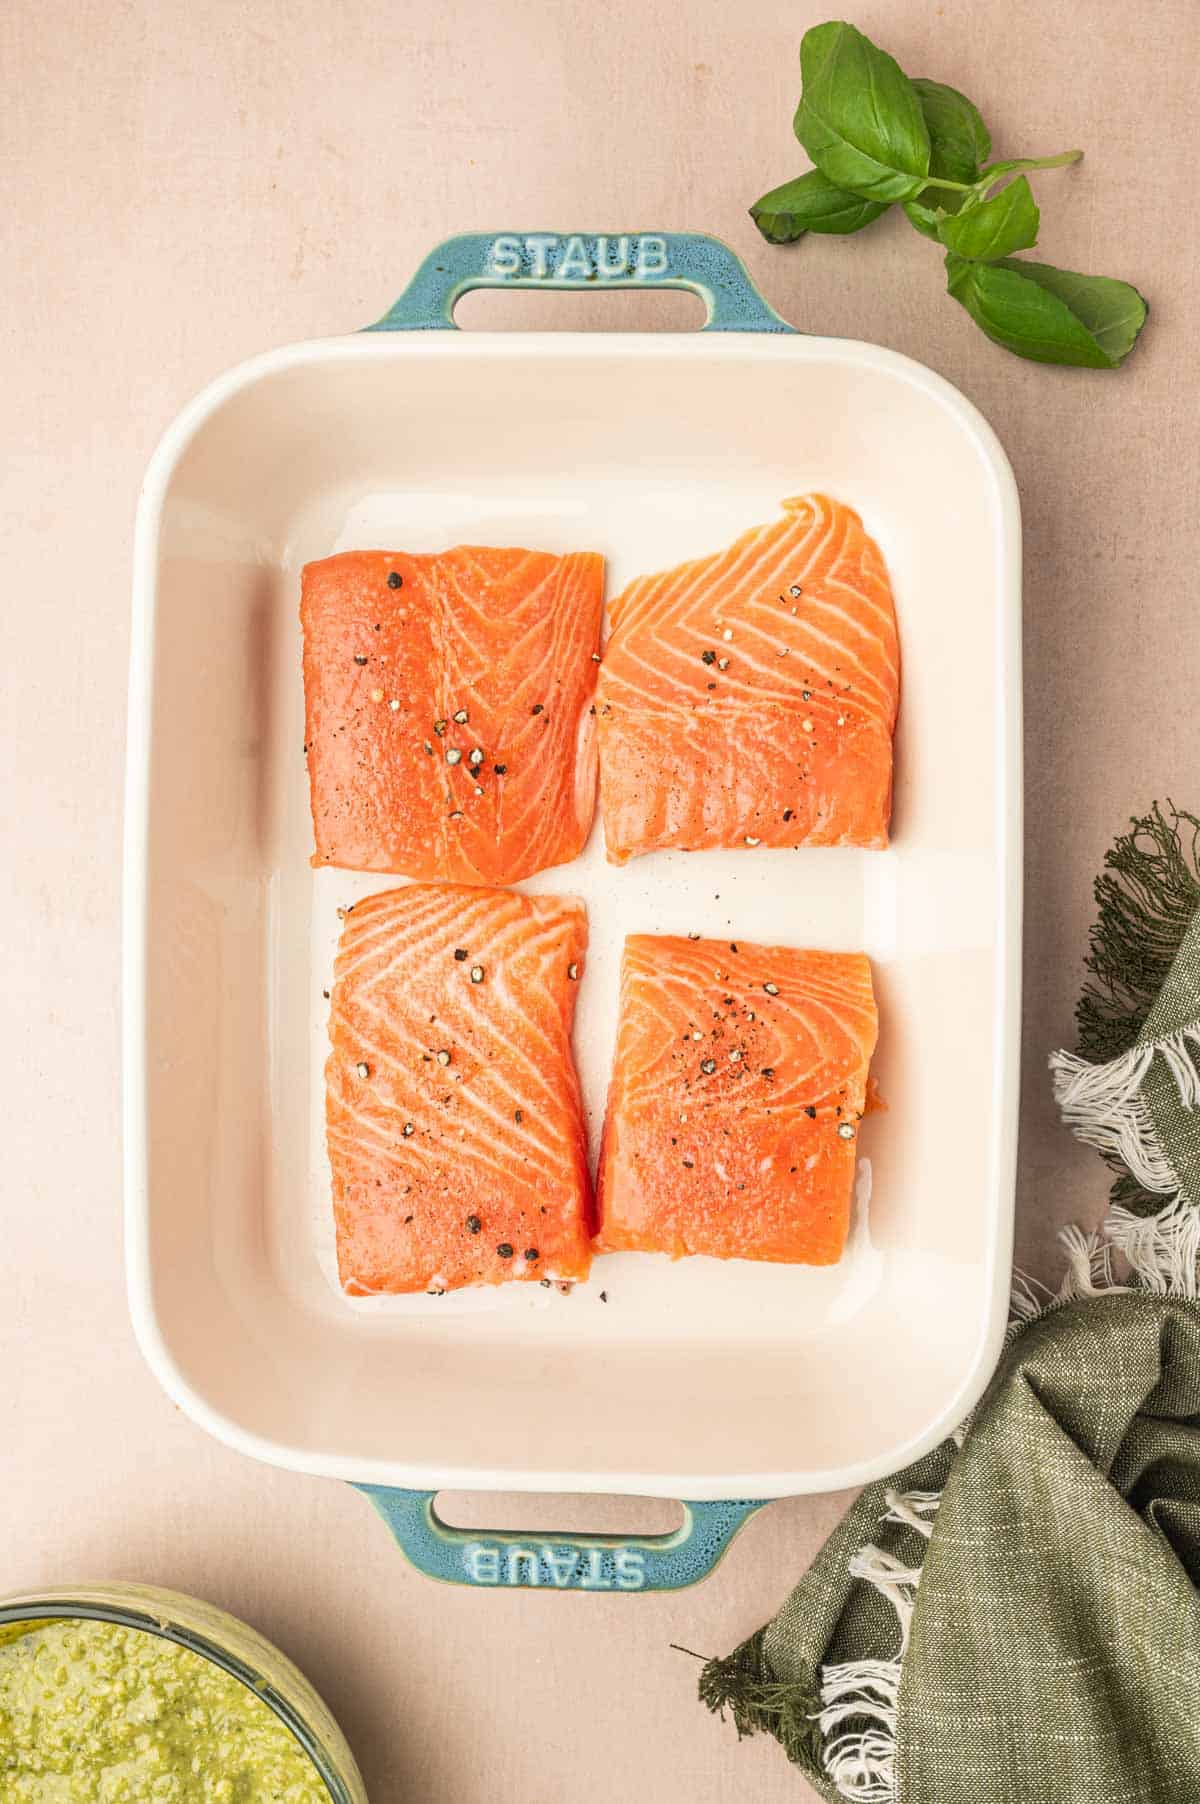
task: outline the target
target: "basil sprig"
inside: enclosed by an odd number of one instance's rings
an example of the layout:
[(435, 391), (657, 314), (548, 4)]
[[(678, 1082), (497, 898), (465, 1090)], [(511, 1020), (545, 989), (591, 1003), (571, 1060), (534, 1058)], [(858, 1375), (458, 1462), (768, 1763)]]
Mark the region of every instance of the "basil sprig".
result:
[(988, 163), (992, 141), (978, 108), (958, 90), (933, 80), (907, 77), (894, 60), (850, 24), (834, 21), (809, 29), (801, 43), (802, 92), (793, 127), (815, 168), (767, 193), (749, 210), (761, 233), (773, 244), (792, 242), (810, 232), (847, 235), (870, 225), (897, 202), (916, 230), (945, 249), (948, 290), (995, 343), (1031, 360), (1095, 368), (1116, 368), (1132, 348), (1146, 319), (1147, 305), (1135, 287), (1111, 278), (1082, 275), (1013, 257), (1036, 244), (1041, 220), (1027, 173), (1075, 163), (1082, 151)]

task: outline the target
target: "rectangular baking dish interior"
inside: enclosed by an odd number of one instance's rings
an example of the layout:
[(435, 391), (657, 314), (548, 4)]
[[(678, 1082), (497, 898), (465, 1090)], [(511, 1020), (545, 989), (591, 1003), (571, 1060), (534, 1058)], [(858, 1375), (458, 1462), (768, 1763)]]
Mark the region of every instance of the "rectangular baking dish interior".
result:
[[(373, 1483), (767, 1496), (850, 1483), (889, 1469), (948, 1429), (982, 1384), (1003, 1332), (1012, 1215), (1020, 880), (1018, 528), (1010, 474), (987, 428), (948, 386), (894, 354), (829, 339), (445, 333), (334, 341), (277, 352), (225, 377), (178, 420), (151, 468), (140, 527), (138, 585), (147, 628), (133, 705), (146, 786), (146, 837), (132, 846), (145, 891), (134, 934), (144, 952), (143, 1064), (130, 1097), (132, 1132), (144, 1136), (144, 1192), (132, 1199), (131, 1300), (142, 1345), (175, 1400), (227, 1442), (279, 1463)], [(624, 1257), (602, 1261), (583, 1290), (350, 1306), (332, 1286), (320, 1105), (324, 1001), (340, 906), (388, 880), (311, 869), (297, 616), (299, 566), (349, 544), (426, 548), (458, 540), (600, 550), (610, 558), (610, 592), (631, 574), (708, 551), (812, 487), (854, 504), (884, 549), (895, 586), (904, 664), (893, 849), (885, 853), (809, 851), (656, 856), (617, 872), (604, 865), (599, 826), (583, 860), (532, 885), (586, 896), (594, 940), (575, 1035), (593, 1134), (600, 1124), (621, 935), (637, 928), (868, 950), (874, 962), (883, 1023), (876, 1072), (888, 1111), (863, 1123), (860, 1205), (848, 1257), (831, 1271)]]

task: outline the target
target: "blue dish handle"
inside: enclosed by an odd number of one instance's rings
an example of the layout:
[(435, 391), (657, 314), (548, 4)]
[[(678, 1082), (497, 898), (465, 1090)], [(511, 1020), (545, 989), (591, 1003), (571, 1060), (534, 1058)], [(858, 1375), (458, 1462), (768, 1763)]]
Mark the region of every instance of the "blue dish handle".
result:
[(604, 1534), (554, 1534), (469, 1531), (451, 1527), (437, 1515), (434, 1492), (361, 1485), (357, 1487), (372, 1501), (410, 1563), (427, 1576), (450, 1583), (494, 1589), (531, 1588), (625, 1593), (676, 1590), (698, 1582), (712, 1571), (745, 1521), (763, 1506), (764, 1499), (683, 1503), (684, 1521), (677, 1531), (648, 1537), (626, 1537)]
[(428, 255), (401, 296), (385, 316), (365, 331), (454, 330), (453, 310), (460, 296), (479, 287), (592, 291), (608, 288), (666, 288), (692, 291), (704, 301), (708, 316), (702, 330), (789, 333), (796, 330), (779, 317), (754, 285), (741, 259), (719, 239), (700, 233), (588, 233), (512, 232), (463, 234), (446, 240)]

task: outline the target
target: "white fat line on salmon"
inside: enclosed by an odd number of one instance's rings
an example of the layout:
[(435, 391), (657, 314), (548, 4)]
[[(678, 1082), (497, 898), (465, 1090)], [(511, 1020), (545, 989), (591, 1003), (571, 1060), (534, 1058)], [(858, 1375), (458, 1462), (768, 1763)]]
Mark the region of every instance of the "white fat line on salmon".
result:
[(695, 602), (706, 603), (714, 586), (718, 585), (725, 610), (739, 602), (761, 581), (773, 580), (778, 563), (806, 559), (800, 574), (807, 575), (817, 554), (805, 554), (812, 529), (807, 525), (797, 528), (785, 517), (751, 530), (720, 552), (635, 581), (627, 592), (631, 594), (644, 592), (646, 603), (659, 599), (662, 584), (676, 576), (681, 584), (672, 598), (672, 609), (663, 624), (682, 625)]
[(797, 529), (786, 517), (749, 530), (727, 547), (707, 557), (688, 561), (672, 569), (639, 579), (630, 589), (637, 590), (678, 577), (680, 585), (672, 599), (671, 623), (679, 624), (696, 601), (705, 602), (715, 582), (719, 582), (726, 608), (754, 586), (767, 565), (769, 577), (780, 562), (803, 559), (811, 529), (807, 524)]

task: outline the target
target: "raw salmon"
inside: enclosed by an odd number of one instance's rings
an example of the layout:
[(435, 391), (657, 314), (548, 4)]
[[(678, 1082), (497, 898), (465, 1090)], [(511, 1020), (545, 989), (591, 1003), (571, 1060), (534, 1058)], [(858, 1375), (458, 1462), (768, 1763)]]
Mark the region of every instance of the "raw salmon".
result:
[(578, 900), (457, 886), (413, 885), (370, 896), (346, 912), (331, 997), (326, 1119), (341, 1283), (351, 1296), (427, 1290), (519, 1280), (582, 1278), (588, 1272), (591, 1197), (580, 1095), (570, 1047), (571, 1022), (587, 941), (586, 911)]
[(610, 634), (597, 686), (601, 805), (609, 859), (616, 864), (657, 848), (774, 847), (810, 845), (881, 847), (887, 844), (892, 790), (892, 739), (899, 693), (899, 649), (893, 601), (883, 557), (853, 510), (820, 494), (784, 501), (782, 518), (744, 534), (724, 551), (632, 582), (610, 606)]
[(596, 761), (592, 709), (602, 606), (603, 560), (597, 555), (462, 546), (436, 555), (351, 551), (305, 566), (302, 579), (306, 740), (316, 852), (313, 863), (481, 884), (509, 883), (576, 857), (588, 836), (594, 808)]
[(815, 1264), (833, 1264), (841, 1257), (848, 1233), (859, 1121), (864, 1112), (868, 1067), (877, 1037), (877, 1015), (867, 957), (709, 940), (637, 935), (626, 940), (621, 980), (619, 1028), (600, 1161), (598, 1251), (635, 1250)]

